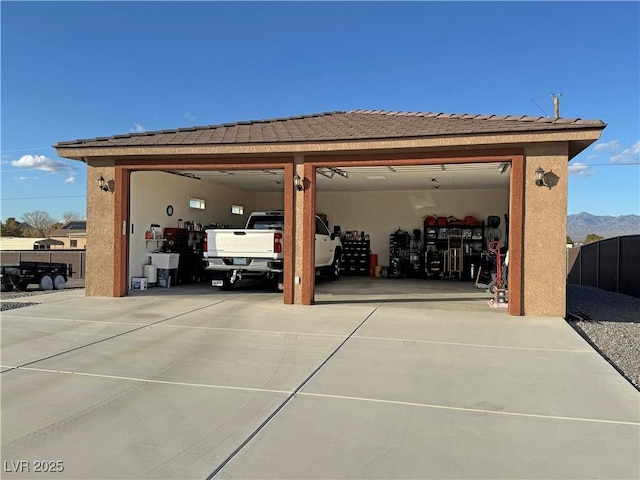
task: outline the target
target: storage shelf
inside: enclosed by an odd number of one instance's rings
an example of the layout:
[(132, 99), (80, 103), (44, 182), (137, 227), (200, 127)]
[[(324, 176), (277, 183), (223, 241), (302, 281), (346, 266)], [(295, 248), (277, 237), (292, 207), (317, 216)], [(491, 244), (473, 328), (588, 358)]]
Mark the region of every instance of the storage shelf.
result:
[(424, 222), (424, 242), (425, 246), (424, 257), (424, 274), (426, 278), (454, 278), (472, 280), (471, 265), (478, 263), (481, 252), (486, 249), (485, 234), (485, 226), (484, 221), (478, 225), (428, 225)]
[(370, 271), (370, 240), (342, 240), (343, 250), (343, 262), (341, 266), (341, 273), (348, 275), (369, 275)]

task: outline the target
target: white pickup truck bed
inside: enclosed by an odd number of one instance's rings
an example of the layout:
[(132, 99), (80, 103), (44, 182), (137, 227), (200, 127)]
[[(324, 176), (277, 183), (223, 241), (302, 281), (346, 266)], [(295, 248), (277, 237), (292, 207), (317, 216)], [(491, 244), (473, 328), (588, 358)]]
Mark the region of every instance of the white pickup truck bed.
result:
[[(245, 229), (210, 229), (205, 231), (206, 245), (204, 255), (207, 270), (212, 271), (212, 285), (230, 289), (243, 277), (262, 277), (275, 281), (281, 286), (284, 267), (284, 245), (283, 230), (284, 216), (282, 211), (272, 211), (270, 212), (255, 212), (250, 215)], [(328, 229), (318, 216), (316, 222), (316, 268), (328, 269), (332, 278), (339, 278), (342, 252), (342, 246), (339, 237), (329, 233)]]
[(274, 258), (282, 258), (282, 253), (274, 253), (274, 237), (276, 233), (283, 233), (272, 230), (207, 230), (207, 247), (206, 257), (251, 257)]

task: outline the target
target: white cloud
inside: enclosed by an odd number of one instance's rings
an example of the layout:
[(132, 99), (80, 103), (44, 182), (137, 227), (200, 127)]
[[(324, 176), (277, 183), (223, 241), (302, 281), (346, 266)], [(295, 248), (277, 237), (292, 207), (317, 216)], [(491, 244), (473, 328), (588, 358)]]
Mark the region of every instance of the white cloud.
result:
[(612, 156), (610, 159), (610, 163), (626, 164), (631, 163), (636, 163), (640, 162), (640, 141), (638, 141), (630, 148), (624, 150), (620, 153)]
[(586, 164), (578, 162), (568, 167), (569, 171), (569, 175), (574, 175), (580, 177), (588, 177), (593, 175), (594, 171)]
[(193, 115), (189, 112), (187, 112), (184, 114), (184, 118), (190, 122), (194, 122), (195, 121), (197, 117)]
[(135, 123), (132, 132), (138, 133), (142, 133), (147, 131), (145, 127), (137, 123)]
[(618, 140), (612, 140), (611, 142), (601, 143), (598, 144), (594, 146), (594, 151), (608, 151), (612, 152), (617, 151), (620, 149), (620, 144)]
[[(10, 162), (12, 166), (22, 168), (33, 170), (39, 170), (48, 172), (52, 174), (63, 174), (67, 176), (64, 183), (71, 183), (75, 181), (75, 172), (72, 167), (64, 163), (47, 157), (43, 155), (24, 155), (18, 160)], [(18, 177), (23, 181), (29, 177)]]

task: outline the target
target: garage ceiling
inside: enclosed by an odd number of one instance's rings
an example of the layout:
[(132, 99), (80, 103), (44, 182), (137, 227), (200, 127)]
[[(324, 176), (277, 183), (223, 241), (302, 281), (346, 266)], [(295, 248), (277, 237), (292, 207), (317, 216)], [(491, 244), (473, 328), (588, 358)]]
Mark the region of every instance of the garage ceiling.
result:
[[(509, 187), (509, 164), (489, 163), (491, 164), (455, 164), (433, 165), (399, 166), (341, 167), (332, 171), (328, 169), (321, 169), (323, 174), (317, 173), (318, 187), (320, 191), (389, 191), (412, 190), (457, 190), (502, 189)], [(205, 170), (191, 171), (174, 170), (173, 173), (194, 177), (206, 181), (257, 192), (274, 192), (283, 191), (283, 170), (274, 169), (272, 170)]]

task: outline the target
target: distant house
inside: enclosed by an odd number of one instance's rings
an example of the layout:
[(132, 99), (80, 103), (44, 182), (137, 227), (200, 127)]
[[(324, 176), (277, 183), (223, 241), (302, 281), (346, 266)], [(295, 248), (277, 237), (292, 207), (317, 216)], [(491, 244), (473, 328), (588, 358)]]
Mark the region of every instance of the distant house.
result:
[(46, 240), (45, 238), (39, 237), (32, 238), (26, 237), (0, 237), (0, 251), (25, 250), (29, 250), (40, 249), (35, 246), (37, 241), (38, 242)]
[(66, 248), (63, 241), (50, 238), (34, 237), (0, 237), (0, 251), (19, 251), (42, 250), (61, 250)]
[(51, 233), (50, 238), (62, 242), (62, 249), (86, 249), (86, 221), (82, 221), (71, 221)]

